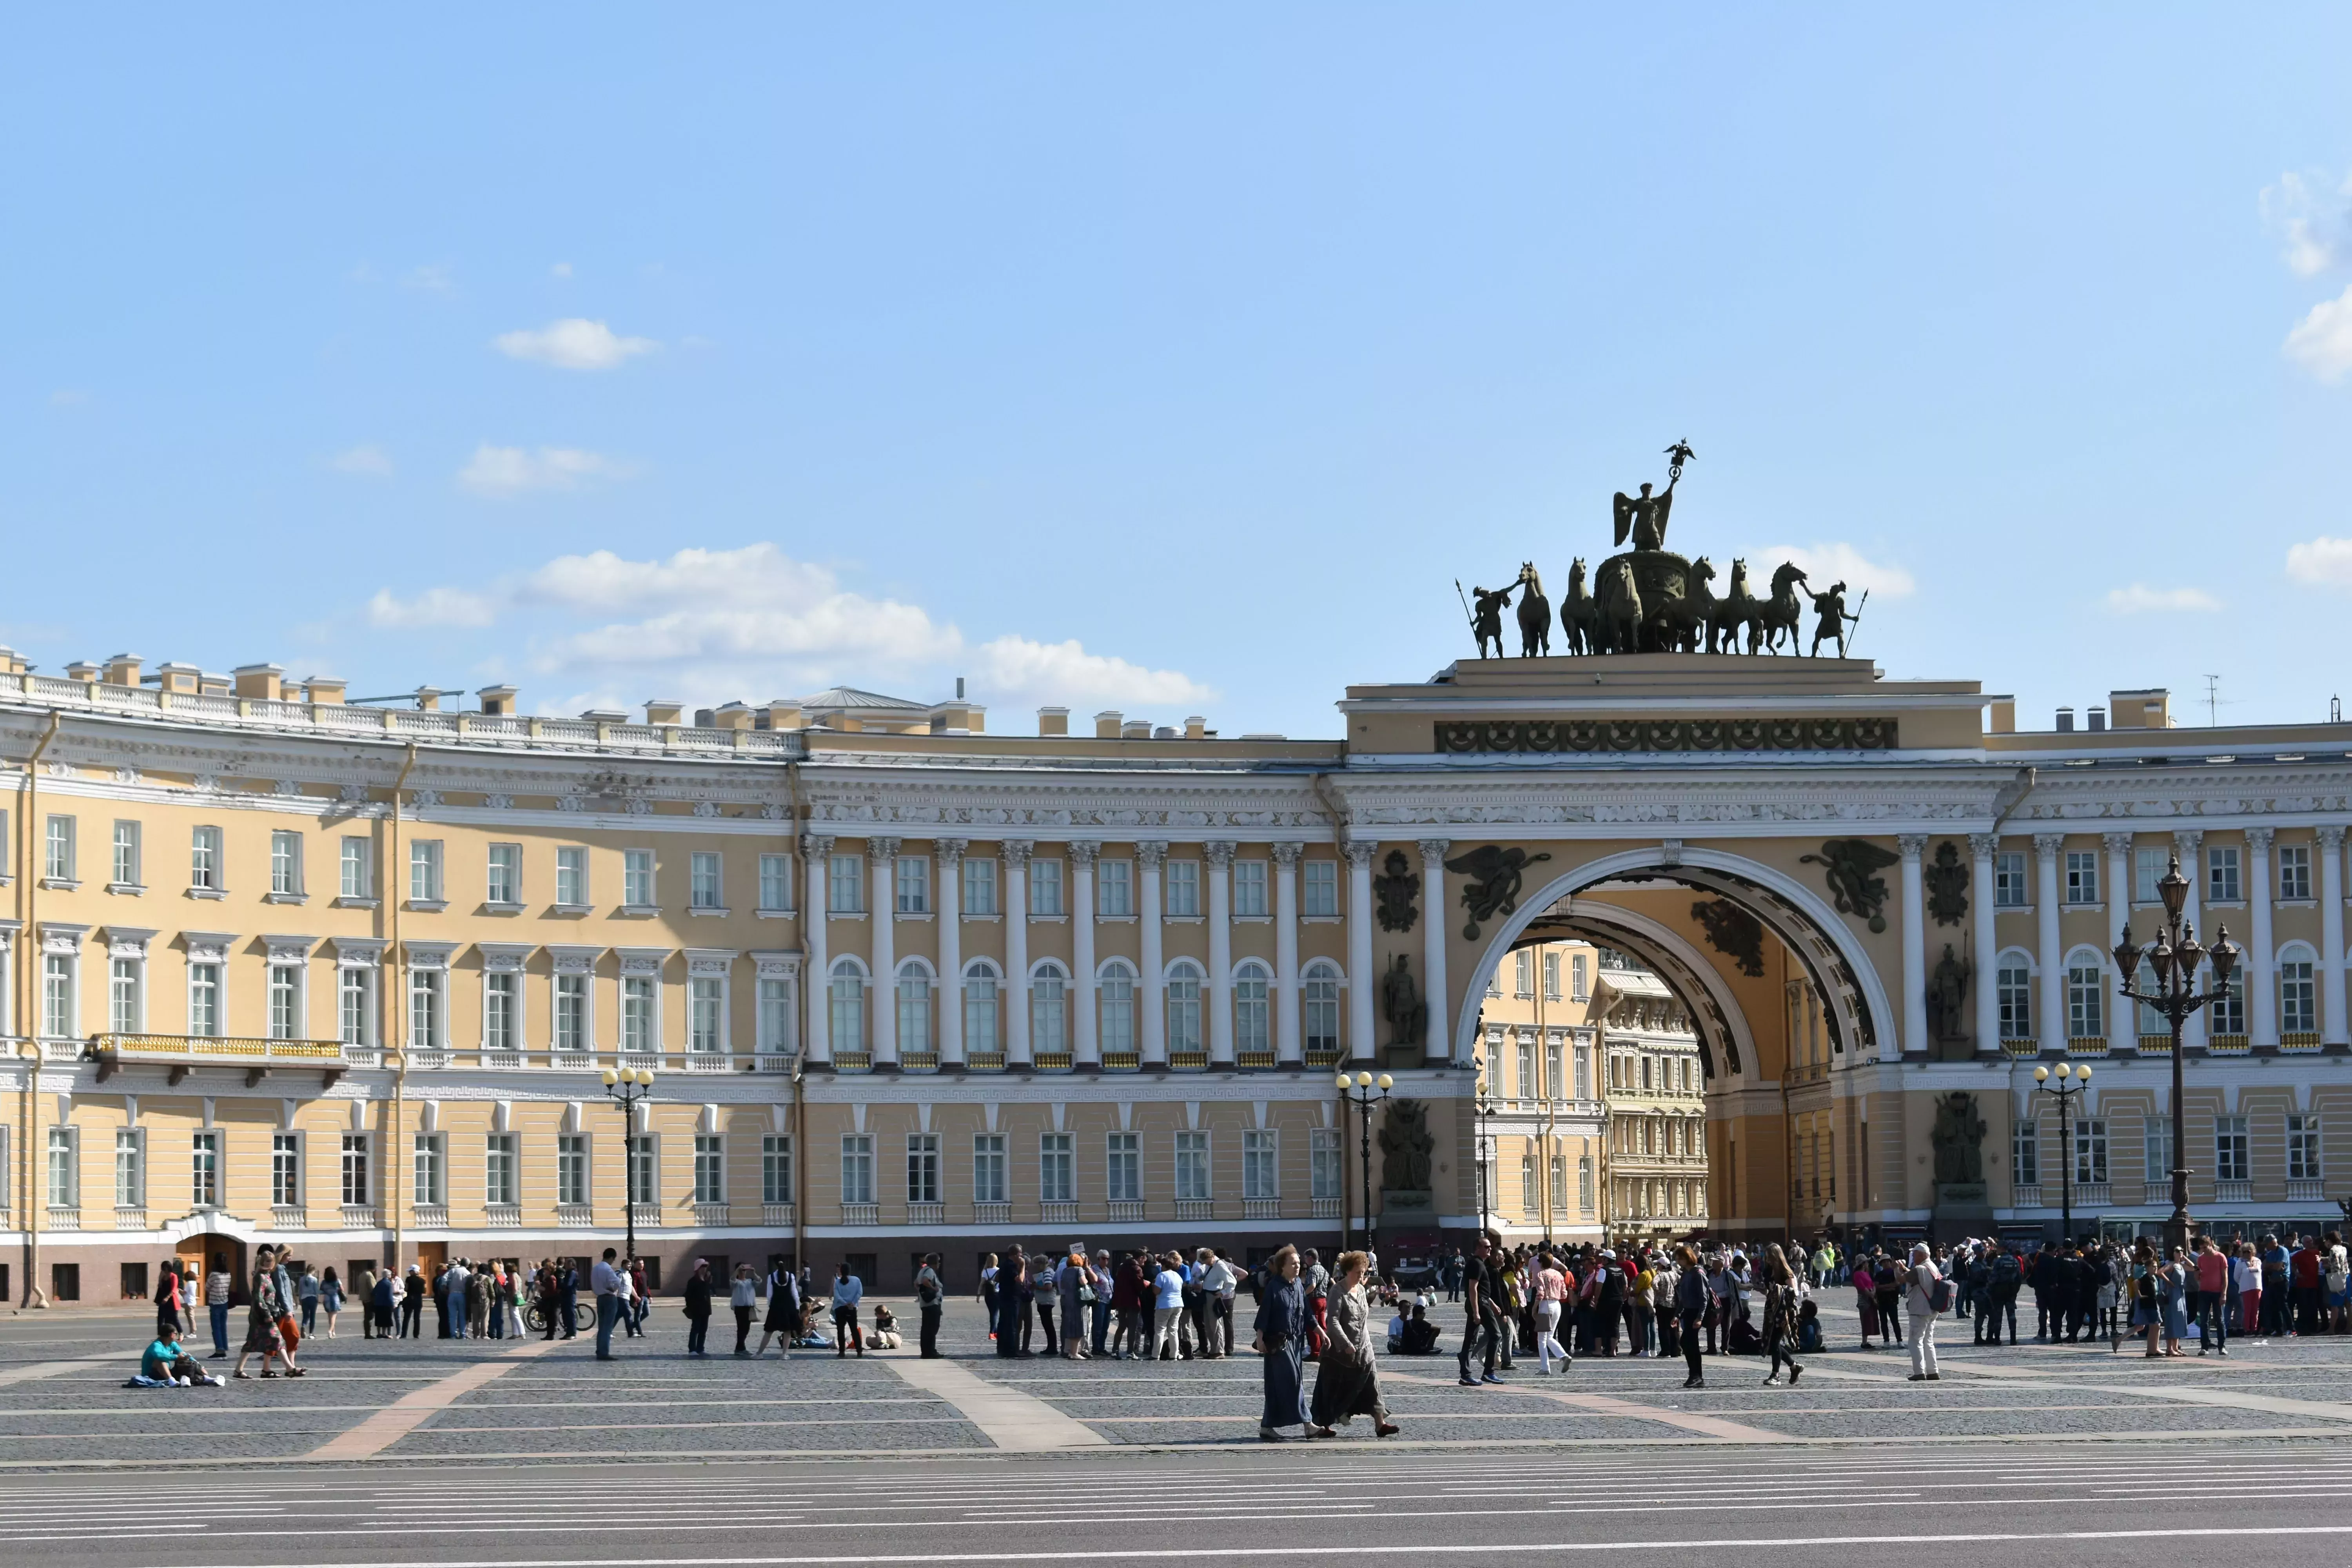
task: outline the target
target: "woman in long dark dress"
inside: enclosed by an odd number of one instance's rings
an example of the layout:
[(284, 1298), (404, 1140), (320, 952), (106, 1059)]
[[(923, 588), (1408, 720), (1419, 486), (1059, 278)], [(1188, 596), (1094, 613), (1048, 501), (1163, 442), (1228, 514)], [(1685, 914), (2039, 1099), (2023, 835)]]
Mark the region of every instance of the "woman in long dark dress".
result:
[(1337, 1258), (1337, 1273), (1328, 1300), (1329, 1332), (1319, 1364), (1311, 1406), (1315, 1436), (1334, 1436), (1333, 1426), (1364, 1414), (1374, 1418), (1376, 1435), (1384, 1437), (1397, 1434), (1378, 1386), (1369, 1302), (1363, 1288), (1370, 1266), (1367, 1253), (1349, 1250)]
[(1294, 1426), (1312, 1427), (1304, 1386), (1304, 1364), (1309, 1314), (1304, 1289), (1299, 1282), (1301, 1265), (1296, 1247), (1285, 1245), (1269, 1262), (1270, 1283), (1262, 1297), (1255, 1322), (1255, 1348), (1262, 1356), (1264, 1399), (1259, 1435), (1265, 1442), (1286, 1440), (1280, 1428)]

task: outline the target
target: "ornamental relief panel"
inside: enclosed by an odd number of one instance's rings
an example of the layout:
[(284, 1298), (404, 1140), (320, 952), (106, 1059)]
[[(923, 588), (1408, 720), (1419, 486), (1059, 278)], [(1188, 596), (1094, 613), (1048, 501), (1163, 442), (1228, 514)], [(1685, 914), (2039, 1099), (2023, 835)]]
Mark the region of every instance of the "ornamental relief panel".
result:
[(1638, 752), (1886, 750), (1897, 747), (1897, 721), (1892, 717), (1852, 719), (1780, 719), (1722, 721), (1437, 721), (1434, 725), (1435, 751), (1447, 754), (1487, 752)]

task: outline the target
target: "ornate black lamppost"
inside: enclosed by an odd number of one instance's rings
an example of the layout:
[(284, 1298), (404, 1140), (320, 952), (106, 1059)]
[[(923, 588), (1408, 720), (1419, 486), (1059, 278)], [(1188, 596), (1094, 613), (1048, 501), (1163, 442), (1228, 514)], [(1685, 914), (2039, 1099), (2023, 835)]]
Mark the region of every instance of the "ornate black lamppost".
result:
[(1370, 1120), (1372, 1106), (1388, 1098), (1394, 1080), (1386, 1072), (1376, 1077), (1368, 1071), (1350, 1076), (1344, 1071), (1338, 1074), (1336, 1081), (1341, 1101), (1357, 1109), (1360, 1125), (1360, 1149), (1363, 1247), (1368, 1253), (1375, 1249), (1375, 1226), (1371, 1206), (1370, 1165)]
[(635, 1259), (633, 1154), (635, 1108), (650, 1100), (656, 1077), (651, 1068), (619, 1068), (618, 1071), (608, 1068), (600, 1074), (607, 1094), (623, 1109), (625, 1118), (623, 1141), (625, 1215), (627, 1258)]
[[(2183, 1094), (2182, 1028), (2187, 1018), (2226, 994), (2242, 951), (2228, 937), (2226, 925), (2216, 927), (2219, 939), (2210, 952), (2213, 973), (2212, 984), (2202, 993), (2192, 990), (2200, 963), (2208, 954), (2181, 919), (2189, 885), (2175, 854), (2158, 888), (2164, 911), (2154, 942), (2144, 949), (2133, 942), (2126, 922), (2112, 952), (2121, 975), (2120, 995), (2147, 1005), (2167, 1019), (2170, 1037), (2172, 1153), (2171, 1189), (2173, 1210), (2164, 1230), (2167, 1247), (2188, 1248), (2190, 1227)], [(2149, 962), (2155, 976), (2155, 990), (2145, 994), (2133, 988), (2143, 956)]]
[(1474, 1138), (1480, 1217), (1480, 1234), (1483, 1237), (1490, 1229), (1487, 1177), (1488, 1157), (1486, 1122), (1492, 1112), (1487, 1082), (1484, 1075), (1485, 1063), (1482, 1056), (1474, 1055), (1471, 1064), (1476, 1076), (1474, 1086)]
[[(2070, 1133), (2070, 1115), (2074, 1103), (2086, 1094), (2093, 1069), (2086, 1064), (2062, 1064), (2056, 1068), (2057, 1088), (2051, 1087), (2052, 1069), (2038, 1065), (2033, 1071), (2037, 1092), (2050, 1094), (2058, 1100), (2060, 1126), (2060, 1157), (2062, 1196), (2062, 1244), (2073, 1243), (2071, 1215), (2073, 1153)], [(2068, 1088), (2070, 1078), (2080, 1080), (2074, 1087)]]

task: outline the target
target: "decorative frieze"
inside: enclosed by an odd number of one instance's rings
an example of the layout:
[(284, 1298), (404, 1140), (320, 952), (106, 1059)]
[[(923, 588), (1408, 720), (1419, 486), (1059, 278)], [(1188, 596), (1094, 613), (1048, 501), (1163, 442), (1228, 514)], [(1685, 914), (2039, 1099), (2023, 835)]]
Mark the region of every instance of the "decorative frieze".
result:
[(1849, 719), (1773, 719), (1722, 721), (1528, 721), (1441, 720), (1434, 722), (1435, 752), (1447, 754), (1496, 753), (1854, 751), (1889, 750), (1898, 746), (1898, 721), (1888, 717)]

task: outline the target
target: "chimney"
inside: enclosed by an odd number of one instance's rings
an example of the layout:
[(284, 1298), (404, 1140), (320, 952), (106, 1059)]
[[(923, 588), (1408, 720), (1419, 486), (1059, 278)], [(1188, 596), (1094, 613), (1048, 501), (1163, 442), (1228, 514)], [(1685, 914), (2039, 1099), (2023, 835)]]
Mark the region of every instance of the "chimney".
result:
[(2017, 728), (2014, 699), (1998, 699), (1990, 703), (1989, 733), (2013, 733)]
[(1068, 709), (1061, 707), (1041, 707), (1038, 710), (1038, 735), (1043, 736), (1066, 736), (1068, 732)]
[(340, 705), (345, 701), (347, 683), (343, 679), (314, 675), (307, 679), (305, 684), (310, 700), (314, 704)]
[(2105, 709), (2095, 706), (2085, 706), (2084, 714), (2087, 730), (2091, 732), (2102, 732), (2105, 728), (2106, 712)]
[(68, 679), (88, 683), (94, 683), (98, 681), (101, 673), (99, 666), (84, 661), (77, 661), (65, 667), (65, 674)]
[(1208, 733), (1204, 716), (1187, 716), (1184, 721), (1184, 738), (1196, 740), (1205, 738)]
[(479, 689), (477, 694), (481, 705), (481, 712), (486, 716), (502, 717), (513, 715), (518, 689), (511, 685), (495, 685)]
[(415, 690), (415, 699), (418, 711), (437, 711), (440, 704), (440, 691), (436, 689), (422, 685)]
[(123, 653), (113, 656), (106, 661), (103, 679), (107, 684), (133, 688), (140, 687), (142, 658), (139, 656)]
[(1121, 725), (1120, 733), (1121, 739), (1150, 739), (1153, 735), (1153, 727), (1149, 721), (1127, 721)]
[(772, 731), (799, 731), (806, 726), (801, 704), (795, 700), (772, 700), (767, 706), (767, 728)]
[(177, 694), (195, 694), (200, 690), (201, 672), (198, 667), (178, 663), (167, 662), (158, 667), (158, 684), (163, 691)]
[(265, 663), (237, 667), (233, 673), (235, 696), (243, 698), (276, 700), (280, 699), (284, 671), (282, 667)]
[(682, 722), (684, 706), (681, 700), (653, 699), (645, 701), (646, 723), (650, 726), (675, 726)]
[(754, 729), (755, 713), (746, 703), (738, 700), (730, 702), (714, 710), (712, 716), (713, 727), (732, 731), (743, 731)]
[(1097, 739), (1117, 739), (1120, 736), (1123, 716), (1119, 710), (1105, 710), (1095, 715), (1095, 732)]
[(2055, 726), (2058, 732), (2073, 732), (2074, 726), (2074, 717), (2073, 709), (2068, 707), (2061, 707), (2056, 711)]

